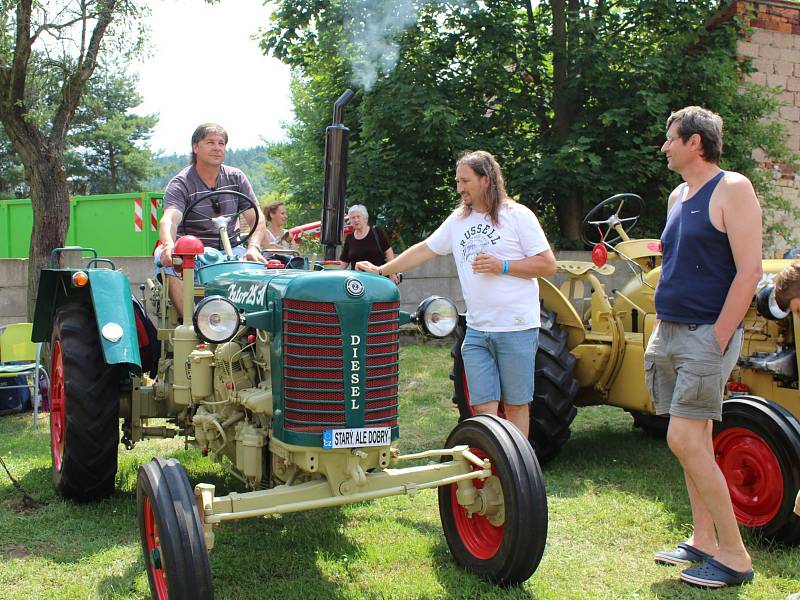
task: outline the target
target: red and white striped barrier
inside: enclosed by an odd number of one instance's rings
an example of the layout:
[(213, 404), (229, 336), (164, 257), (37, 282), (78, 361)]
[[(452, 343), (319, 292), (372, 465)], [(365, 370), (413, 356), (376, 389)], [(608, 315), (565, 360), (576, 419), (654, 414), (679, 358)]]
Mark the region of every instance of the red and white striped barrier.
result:
[[(135, 232), (141, 232), (143, 229), (143, 197), (137, 197), (134, 201), (134, 228)], [(158, 231), (158, 213), (157, 215), (158, 201), (156, 197), (150, 197), (150, 231)]]

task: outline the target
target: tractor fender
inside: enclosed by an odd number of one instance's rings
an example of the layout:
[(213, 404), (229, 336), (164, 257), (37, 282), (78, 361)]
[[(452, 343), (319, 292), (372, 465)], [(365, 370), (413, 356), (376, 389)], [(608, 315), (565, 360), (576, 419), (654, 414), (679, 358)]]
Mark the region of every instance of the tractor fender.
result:
[(586, 330), (581, 318), (569, 300), (553, 283), (548, 280), (543, 278), (539, 278), (539, 296), (544, 308), (556, 314), (556, 320), (564, 329), (567, 332), (569, 349), (573, 349), (584, 341), (586, 337)]
[(135, 319), (132, 305), (130, 287), (126, 276), (120, 271), (108, 269), (86, 269), (90, 283), (83, 288), (75, 288), (70, 281), (76, 269), (43, 269), (40, 276), (39, 291), (35, 306), (32, 340), (38, 342), (49, 342), (52, 333), (53, 319), (56, 309), (65, 304), (73, 302), (92, 303), (97, 323), (104, 360), (108, 365), (119, 364), (126, 365), (137, 373), (141, 372), (141, 363)]

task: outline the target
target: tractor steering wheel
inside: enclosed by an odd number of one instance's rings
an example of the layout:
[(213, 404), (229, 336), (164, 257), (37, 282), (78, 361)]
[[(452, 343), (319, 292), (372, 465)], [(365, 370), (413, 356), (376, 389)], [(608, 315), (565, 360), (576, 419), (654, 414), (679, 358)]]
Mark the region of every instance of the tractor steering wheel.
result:
[[(640, 196), (630, 193), (621, 193), (608, 198), (599, 203), (586, 214), (581, 223), (581, 239), (588, 247), (593, 247), (602, 241), (612, 245), (620, 241), (623, 236), (615, 229), (621, 226), (626, 236), (634, 229), (644, 209), (644, 202)], [(615, 237), (608, 237), (615, 233)], [(597, 230), (602, 229), (600, 234)]]
[[(214, 224), (217, 230), (223, 226), (227, 227), (232, 218), (238, 220), (241, 214), (248, 210), (253, 209), (255, 213), (255, 221), (246, 236), (240, 238), (240, 244), (246, 246), (249, 239), (259, 223), (259, 212), (256, 203), (249, 197), (241, 192), (229, 190), (216, 190), (198, 196), (196, 199), (190, 202), (183, 214), (180, 226), (186, 236), (188, 232), (186, 226), (187, 222), (191, 223), (204, 220), (211, 220)], [(197, 205), (201, 202), (221, 195), (232, 195), (242, 199), (246, 200), (249, 205), (241, 210), (231, 213), (220, 214), (216, 216), (210, 216), (197, 210)], [(189, 214), (193, 212), (201, 217), (201, 219), (188, 219)], [(212, 202), (212, 208), (215, 207), (219, 208), (219, 202)]]

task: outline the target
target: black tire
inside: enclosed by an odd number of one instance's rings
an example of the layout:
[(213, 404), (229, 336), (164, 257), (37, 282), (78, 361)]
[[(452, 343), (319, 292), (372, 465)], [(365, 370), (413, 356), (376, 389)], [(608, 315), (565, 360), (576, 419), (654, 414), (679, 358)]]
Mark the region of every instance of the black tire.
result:
[[(501, 524), (493, 523), (490, 516), (473, 513), (470, 517), (456, 499), (457, 483), (438, 488), (439, 510), (446, 541), (457, 564), (483, 578), (503, 586), (519, 585), (528, 579), (539, 565), (546, 544), (548, 521), (546, 492), (539, 465), (530, 445), (517, 428), (507, 421), (492, 415), (479, 415), (458, 423), (449, 436), (445, 446), (468, 445), (480, 458), (490, 458), (493, 476), (502, 489), (503, 515)], [(473, 480), (479, 491), (490, 481)]]
[(158, 457), (140, 467), (137, 480), (137, 513), (143, 552), (152, 598), (178, 600), (209, 600), (214, 598), (213, 582), (208, 552), (194, 494), (185, 471), (177, 460)]
[(82, 502), (91, 501), (110, 496), (114, 492), (119, 440), (119, 368), (105, 364), (100, 343), (94, 311), (89, 304), (71, 303), (59, 307), (55, 312), (51, 342), (51, 383), (50, 388), (52, 476), (56, 490), (62, 497)]
[[(575, 361), (567, 346), (567, 335), (557, 323), (555, 313), (542, 309), (538, 351), (536, 355), (534, 395), (530, 413), (531, 418), (529, 440), (533, 446), (540, 464), (544, 464), (553, 459), (570, 437), (570, 426), (578, 412), (573, 403), (579, 387), (573, 373)], [(461, 346), (466, 330), (465, 316), (461, 315), (455, 331), (456, 339), (451, 349), (453, 368), (451, 375), (454, 385), (453, 401), (458, 407), (460, 421), (473, 416), (474, 412), (469, 402), (469, 394), (461, 352)]]
[(790, 545), (800, 544), (800, 518), (793, 512), (796, 495), (800, 489), (800, 421), (783, 407), (755, 396), (738, 396), (723, 402), (722, 423), (714, 423), (714, 447), (716, 460), (727, 480), (736, 516), (739, 523), (768, 539)]
[(638, 411), (628, 410), (633, 418), (633, 424), (635, 428), (640, 428), (649, 435), (657, 439), (666, 439), (667, 432), (669, 424), (669, 415), (662, 416), (654, 415)]

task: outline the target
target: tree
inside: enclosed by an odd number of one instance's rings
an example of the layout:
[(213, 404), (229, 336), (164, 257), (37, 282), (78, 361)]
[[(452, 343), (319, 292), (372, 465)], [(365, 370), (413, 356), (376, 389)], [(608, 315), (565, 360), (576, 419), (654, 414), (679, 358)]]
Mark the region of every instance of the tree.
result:
[(94, 76), (88, 81), (81, 104), (77, 109), (67, 140), (67, 146), (81, 158), (80, 167), (67, 173), (72, 189), (83, 188), (84, 193), (118, 193), (141, 189), (154, 171), (153, 154), (143, 143), (147, 141), (158, 121), (158, 115), (130, 115), (129, 110), (140, 104), (143, 98), (137, 93), (138, 76), (129, 74), (117, 67), (113, 73), (107, 66), (98, 66)]
[[(31, 238), (28, 268), (28, 313), (31, 318), (38, 288), (39, 270), (46, 262), (52, 249), (63, 245), (68, 227), (69, 213), (69, 192), (64, 157), (68, 131), (85, 89), (97, 65), (98, 57), (113, 24), (128, 25), (142, 15), (142, 8), (132, 0), (61, 0), (44, 4), (30, 0), (0, 0), (0, 120), (24, 166), (26, 178), (30, 183), (34, 225)], [(51, 82), (58, 93), (53, 95), (52, 119), (43, 119), (38, 99), (49, 96), (37, 95), (37, 85), (43, 81)], [(34, 55), (38, 51), (42, 57), (42, 69), (32, 70)], [(125, 44), (129, 36), (110, 36), (112, 42)], [(136, 50), (135, 42), (127, 49)]]
[(27, 187), (24, 182), (24, 175), (23, 168), (18, 156), (14, 150), (11, 142), (5, 134), (4, 130), (0, 127), (0, 198), (11, 198), (26, 197), (27, 193)]
[[(71, 194), (112, 193), (144, 189), (146, 181), (159, 170), (148, 148), (141, 145), (150, 135), (158, 119), (156, 115), (132, 115), (127, 111), (142, 102), (136, 91), (137, 77), (126, 72), (117, 61), (117, 71), (113, 76), (105, 65), (97, 65), (94, 78), (90, 79), (68, 133), (64, 157), (65, 169)], [(0, 127), (0, 197), (29, 197), (30, 191), (21, 162), (4, 130)], [(43, 123), (52, 121), (53, 113), (48, 108), (56, 104), (53, 94), (58, 90), (36, 86), (43, 91), (38, 100), (38, 117)], [(35, 54), (32, 59), (37, 65), (42, 61)], [(109, 59), (105, 58), (104, 63), (109, 64)]]
[[(454, 159), (465, 149), (484, 148), (499, 156), (512, 195), (537, 210), (552, 240), (562, 247), (578, 247), (578, 226), (587, 206), (620, 191), (637, 193), (647, 200), (644, 233), (657, 234), (663, 221), (666, 193), (676, 183), (659, 152), (669, 111), (691, 104), (702, 104), (726, 116), (725, 166), (737, 168), (761, 183), (750, 153), (758, 146), (773, 158), (789, 158), (778, 129), (761, 122), (777, 105), (769, 90), (741, 84), (750, 66), (735, 57), (741, 26), (734, 20), (711, 27), (704, 25), (719, 6), (718, 0), (683, 2), (669, 0), (551, 0), (539, 3), (486, 0), (482, 2), (419, 2), (416, 22), (394, 35), (399, 57), (396, 69), (379, 71), (373, 87), (361, 90), (348, 113), (352, 153), (348, 196), (406, 231), (409, 244), (430, 232), (456, 203), (452, 177)], [(272, 27), (262, 36), (262, 47), (293, 67), (297, 124), (289, 130), (289, 145), (281, 150), (293, 195), (318, 202), (324, 133), (332, 99), (359, 79), (355, 70), (364, 57), (352, 56), (365, 38), (358, 36), (388, 1), (362, 5), (360, 0), (317, 1), (312, 10), (305, 0), (287, 0), (274, 12)]]

